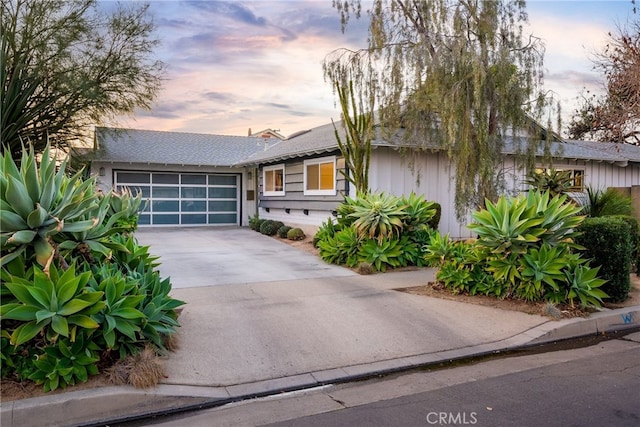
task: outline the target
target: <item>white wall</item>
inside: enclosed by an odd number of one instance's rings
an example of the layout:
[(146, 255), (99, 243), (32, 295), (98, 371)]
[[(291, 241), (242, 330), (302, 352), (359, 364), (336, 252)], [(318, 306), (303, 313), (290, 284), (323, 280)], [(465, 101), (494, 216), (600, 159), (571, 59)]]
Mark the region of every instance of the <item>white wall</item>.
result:
[[(438, 202), (442, 208), (442, 214), (439, 226), (440, 233), (448, 233), (455, 238), (468, 238), (474, 235), (464, 226), (472, 221), (470, 217), (462, 223), (458, 222), (455, 215), (454, 203), (455, 193), (454, 170), (443, 152), (425, 152), (401, 154), (397, 151), (387, 147), (379, 147), (372, 151), (369, 182), (372, 192), (382, 191), (396, 195), (408, 194), (413, 191), (428, 200)], [(596, 188), (619, 187), (629, 187), (640, 184), (640, 164), (631, 164), (625, 167), (605, 162), (561, 159), (554, 165), (559, 168), (580, 168), (585, 170), (585, 185)], [(514, 157), (507, 157), (503, 163), (503, 171), (507, 184), (507, 193), (514, 195), (528, 187), (523, 182), (526, 175), (525, 171), (517, 168)]]

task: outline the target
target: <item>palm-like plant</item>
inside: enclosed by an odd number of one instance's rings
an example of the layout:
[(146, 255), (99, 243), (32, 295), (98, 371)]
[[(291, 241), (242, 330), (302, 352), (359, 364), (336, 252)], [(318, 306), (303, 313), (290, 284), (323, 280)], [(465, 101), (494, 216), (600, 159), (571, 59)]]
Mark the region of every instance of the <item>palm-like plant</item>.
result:
[(615, 215), (632, 215), (633, 210), (630, 197), (625, 196), (611, 187), (603, 191), (602, 189), (595, 189), (591, 187), (587, 187), (586, 194), (578, 198), (578, 203), (582, 208), (581, 214), (590, 217), (597, 217)]

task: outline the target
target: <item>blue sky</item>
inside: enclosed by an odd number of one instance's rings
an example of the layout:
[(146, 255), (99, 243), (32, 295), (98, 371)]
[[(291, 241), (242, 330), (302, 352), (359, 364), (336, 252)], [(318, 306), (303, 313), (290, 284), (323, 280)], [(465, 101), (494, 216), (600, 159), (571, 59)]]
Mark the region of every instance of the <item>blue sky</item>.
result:
[[(132, 128), (237, 135), (246, 135), (250, 127), (254, 132), (267, 128), (277, 129), (285, 135), (327, 123), (340, 117), (330, 86), (323, 79), (321, 64), (327, 54), (340, 47), (366, 47), (367, 27), (364, 21), (352, 21), (345, 34), (341, 34), (338, 13), (331, 6), (331, 0), (247, 1), (205, 1), (151, 0), (151, 11), (161, 43), (155, 54), (167, 64), (164, 86), (151, 111), (138, 111), (133, 118), (121, 118), (119, 125)], [(565, 117), (575, 108), (576, 100), (584, 87), (597, 92), (602, 86), (601, 77), (594, 70), (589, 56), (605, 42), (608, 32), (627, 21), (632, 9), (631, 0), (588, 1), (560, 1), (528, 0), (530, 32), (546, 41), (545, 88), (554, 92), (561, 101)]]

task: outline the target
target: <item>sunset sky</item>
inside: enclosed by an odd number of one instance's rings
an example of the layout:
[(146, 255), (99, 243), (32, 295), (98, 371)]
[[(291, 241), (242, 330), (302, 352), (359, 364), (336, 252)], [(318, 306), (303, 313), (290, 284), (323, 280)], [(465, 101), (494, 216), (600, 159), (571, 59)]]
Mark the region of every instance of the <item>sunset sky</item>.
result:
[[(340, 47), (367, 47), (367, 26), (365, 21), (352, 21), (345, 34), (341, 34), (338, 13), (331, 6), (331, 0), (245, 1), (201, 1), (151, 0), (151, 11), (161, 43), (155, 54), (167, 65), (164, 86), (151, 111), (138, 111), (133, 118), (122, 118), (120, 126), (141, 129), (236, 135), (246, 135), (250, 127), (254, 132), (267, 128), (275, 129), (285, 135), (324, 124), (340, 117), (330, 85), (324, 82), (321, 64), (326, 55)], [(560, 1), (528, 0), (530, 32), (546, 41), (545, 88), (554, 91), (562, 103), (565, 118), (575, 109), (576, 99), (585, 87), (593, 91), (601, 88), (602, 80), (590, 61), (594, 51), (603, 45), (608, 33), (626, 22), (632, 11), (631, 0), (583, 1)]]

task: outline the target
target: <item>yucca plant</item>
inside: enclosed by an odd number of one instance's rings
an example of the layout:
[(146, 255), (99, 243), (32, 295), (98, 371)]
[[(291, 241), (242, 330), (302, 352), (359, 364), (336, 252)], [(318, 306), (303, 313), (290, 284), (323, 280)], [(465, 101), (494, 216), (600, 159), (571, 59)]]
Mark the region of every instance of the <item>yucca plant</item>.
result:
[(631, 198), (624, 195), (612, 188), (604, 190), (587, 187), (586, 192), (577, 200), (582, 209), (580, 213), (589, 217), (596, 217), (616, 215), (632, 215), (633, 211)]
[(70, 177), (65, 174), (66, 158), (58, 168), (47, 146), (42, 155), (39, 167), (33, 151), (24, 149), (19, 169), (8, 150), (1, 155), (2, 172), (0, 176), (0, 248), (3, 254), (0, 260), (1, 266), (31, 249), (36, 261), (47, 272), (54, 255), (51, 237), (61, 232), (83, 232), (96, 226), (96, 219), (87, 219), (83, 216), (97, 204), (97, 195), (94, 190), (96, 184), (92, 179), (83, 181), (81, 171)]

